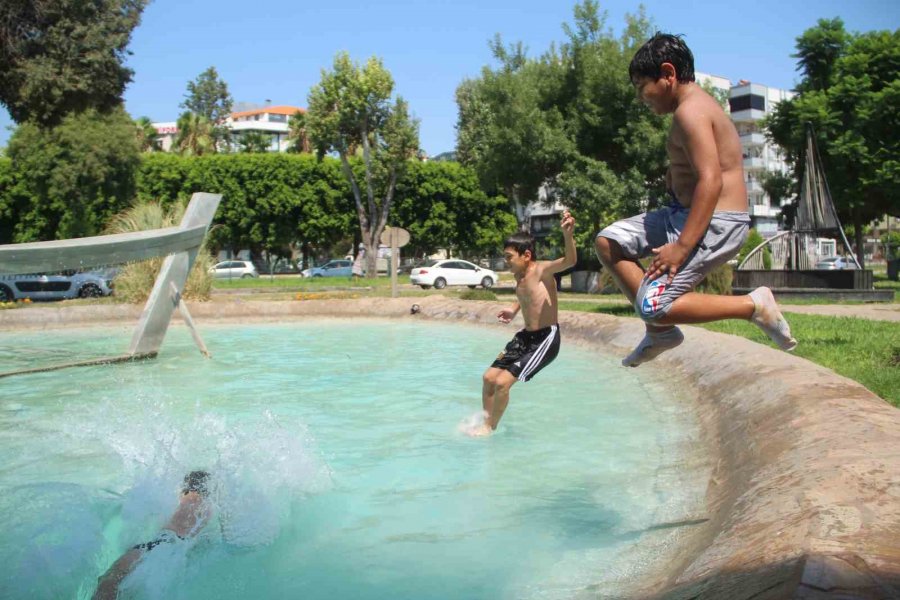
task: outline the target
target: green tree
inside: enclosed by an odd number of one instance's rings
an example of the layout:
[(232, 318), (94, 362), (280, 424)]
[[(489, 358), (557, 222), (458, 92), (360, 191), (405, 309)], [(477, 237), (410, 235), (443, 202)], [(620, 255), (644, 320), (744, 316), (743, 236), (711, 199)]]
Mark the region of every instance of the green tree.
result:
[(268, 152), (271, 146), (271, 136), (259, 131), (245, 131), (238, 136), (238, 143), (241, 152), (248, 153), (264, 153)]
[(103, 114), (92, 109), (65, 118), (57, 127), (46, 129), (30, 123), (20, 124), (10, 139), (8, 151), (16, 181), (11, 193), (15, 219), (13, 241), (22, 242), (71, 238), (99, 234), (108, 219), (131, 202), (135, 192), (135, 172), (139, 163), (139, 150), (133, 121), (121, 108)]
[(478, 178), (474, 170), (451, 161), (412, 163), (397, 184), (397, 200), (393, 209), (392, 223), (410, 231), (411, 244), (403, 250), (404, 255), (425, 256), (442, 249), (449, 250), (455, 254), (473, 256), (500, 252), (504, 238), (516, 230), (516, 219), (506, 208), (507, 202), (504, 197), (489, 196), (480, 189)]
[[(491, 45), (500, 67), (483, 69), (480, 79), (464, 81), (456, 91), (459, 110), (457, 152), (461, 162), (474, 168), (486, 190), (498, 189), (511, 198), (521, 225), (527, 217), (521, 206), (538, 198), (538, 189), (548, 190), (548, 200), (562, 200), (593, 228), (638, 210), (647, 196), (663, 193), (666, 164), (665, 138), (670, 118), (657, 116), (635, 101), (635, 93), (628, 76), (628, 65), (635, 51), (653, 32), (652, 24), (642, 10), (636, 15), (626, 15), (626, 29), (616, 38), (606, 24), (606, 16), (592, 0), (586, 0), (574, 7), (574, 22), (563, 27), (567, 39), (535, 60), (527, 58), (520, 44), (504, 48), (497, 38)], [(580, 241), (586, 245), (593, 231), (581, 229)]]
[(900, 215), (900, 205), (895, 201), (900, 193), (900, 89), (896, 75), (900, 67), (900, 31), (876, 31), (859, 34), (847, 34), (840, 19), (821, 21), (797, 39), (799, 67), (803, 75), (796, 97), (778, 104), (765, 123), (768, 136), (785, 150), (795, 177), (799, 180), (804, 167), (807, 123), (813, 124), (825, 173), (839, 217), (843, 223), (854, 226), (859, 263), (863, 265), (862, 234), (864, 224), (884, 214)]
[(195, 191), (206, 191), (224, 195), (209, 236), (214, 248), (249, 249), (257, 255), (263, 252), (278, 254), (295, 245), (303, 249), (304, 257), (327, 252), (341, 240), (353, 236), (354, 201), (338, 160), (329, 156), (319, 160), (311, 154), (301, 155), (278, 153), (254, 154), (219, 154), (196, 157), (161, 153), (143, 155), (138, 176), (138, 200), (143, 201), (157, 200), (164, 206), (187, 199)]
[[(327, 152), (337, 153), (345, 176), (350, 184), (355, 202), (362, 240), (366, 250), (368, 277), (376, 277), (376, 252), (382, 232), (388, 220), (397, 181), (418, 149), (418, 122), (410, 117), (407, 103), (399, 97), (391, 104), (394, 81), (378, 58), (372, 56), (363, 67), (353, 63), (347, 53), (340, 53), (335, 57), (332, 71), (323, 71), (321, 81), (309, 92), (307, 118), (310, 137), (320, 156)], [(360, 178), (351, 164), (357, 147), (361, 152)]]
[(498, 34), (490, 44), (494, 58), (500, 63), (497, 69), (483, 68), (480, 79), (463, 81), (455, 93), (459, 110), (457, 123), (458, 139), (456, 152), (460, 162), (475, 169), (485, 190), (502, 192), (508, 199), (521, 229), (526, 230), (530, 219), (530, 209), (542, 185), (559, 172), (572, 149), (559, 108), (543, 98), (547, 78), (558, 74), (552, 64), (528, 60), (521, 43), (506, 47)]
[(11, 193), (15, 183), (11, 160), (4, 156), (0, 156), (0, 244), (7, 244), (12, 243), (15, 224), (18, 220), (16, 210), (15, 203)]
[(299, 111), (289, 118), (289, 139), (292, 141), (288, 148), (288, 152), (299, 153), (310, 153), (312, 150), (309, 134), (307, 119), (305, 112)]
[(189, 156), (198, 156), (215, 153), (214, 127), (208, 119), (196, 113), (185, 112), (177, 119), (177, 133), (173, 143), (173, 150), (178, 153)]
[(787, 200), (796, 194), (796, 181), (789, 175), (779, 171), (767, 171), (763, 173), (760, 182), (764, 192), (769, 198), (772, 206), (780, 206)]
[(230, 130), (225, 126), (225, 122), (232, 112), (233, 100), (228, 90), (227, 84), (219, 76), (215, 67), (211, 66), (193, 81), (188, 82), (184, 101), (180, 106), (188, 111), (205, 118), (211, 125), (210, 134), (214, 143), (212, 152), (216, 151), (230, 144)]
[(157, 151), (161, 150), (161, 145), (158, 139), (158, 134), (150, 118), (145, 116), (134, 121), (138, 145), (141, 152)]
[(57, 125), (66, 114), (93, 109), (108, 111), (121, 104), (122, 94), (134, 71), (124, 66), (132, 31), (138, 24), (147, 0), (11, 0), (0, 3), (0, 103), (6, 106), (14, 120), (19, 123), (31, 120), (44, 126)]

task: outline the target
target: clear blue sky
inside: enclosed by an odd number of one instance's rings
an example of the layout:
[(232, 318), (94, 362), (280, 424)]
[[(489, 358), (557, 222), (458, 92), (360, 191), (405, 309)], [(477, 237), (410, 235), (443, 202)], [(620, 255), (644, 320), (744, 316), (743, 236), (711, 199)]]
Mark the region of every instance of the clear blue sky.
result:
[[(499, 32), (507, 42), (522, 40), (533, 57), (542, 53), (554, 41), (563, 41), (562, 22), (571, 22), (573, 1), (523, 0), (414, 0), (298, 2), (294, 0), (270, 0), (260, 3), (229, 0), (152, 0), (133, 35), (129, 65), (136, 73), (125, 94), (126, 108), (133, 117), (147, 116), (156, 121), (175, 121), (188, 82), (210, 66), (216, 67), (236, 101), (306, 106), (306, 95), (339, 50), (347, 50), (357, 62), (377, 54), (395, 77), (396, 91), (407, 99), (420, 122), (420, 145), (431, 155), (454, 149), (456, 113), (454, 90), (464, 78), (477, 76), (482, 66), (492, 63), (487, 41)], [(821, 18), (841, 17), (850, 31), (900, 28), (900, 3), (896, 0), (759, 0), (755, 2), (700, 1), (680, 2), (650, 0), (645, 3), (647, 12), (660, 30), (684, 34), (695, 55), (697, 70), (727, 77), (734, 82), (742, 78), (774, 87), (791, 88), (796, 81), (794, 39)], [(600, 3), (609, 16), (607, 23), (618, 34), (622, 29), (625, 13), (637, 11), (638, 3), (616, 0)], [(0, 146), (6, 145), (11, 119), (0, 106)]]

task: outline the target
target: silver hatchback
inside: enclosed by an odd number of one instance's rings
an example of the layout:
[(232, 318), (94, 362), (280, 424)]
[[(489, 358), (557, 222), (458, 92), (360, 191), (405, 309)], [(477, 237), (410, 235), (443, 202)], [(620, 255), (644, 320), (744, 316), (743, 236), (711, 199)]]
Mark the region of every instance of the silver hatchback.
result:
[(252, 262), (243, 260), (227, 260), (219, 263), (210, 268), (209, 272), (217, 279), (224, 278), (254, 278), (259, 276), (257, 269)]
[(112, 294), (112, 279), (115, 273), (102, 271), (94, 272), (80, 272), (66, 271), (61, 273), (39, 274), (0, 275), (0, 302), (9, 302), (26, 299), (35, 300), (53, 300), (107, 296)]

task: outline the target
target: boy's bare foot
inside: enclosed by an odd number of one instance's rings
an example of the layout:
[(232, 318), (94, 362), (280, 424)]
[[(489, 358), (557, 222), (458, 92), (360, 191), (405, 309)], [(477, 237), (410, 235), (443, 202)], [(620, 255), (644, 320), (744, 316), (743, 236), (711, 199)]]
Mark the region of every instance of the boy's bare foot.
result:
[(792, 337), (789, 325), (783, 316), (770, 289), (766, 287), (759, 287), (749, 294), (755, 306), (751, 321), (760, 328), (782, 349), (789, 352), (794, 350), (798, 342)]
[(677, 326), (660, 332), (648, 330), (644, 338), (632, 352), (627, 357), (622, 360), (622, 366), (636, 367), (643, 363), (653, 359), (663, 352), (676, 347), (682, 343), (684, 339), (683, 334)]
[(487, 423), (475, 426), (465, 431), (465, 433), (471, 437), (483, 437), (491, 435), (493, 431)]

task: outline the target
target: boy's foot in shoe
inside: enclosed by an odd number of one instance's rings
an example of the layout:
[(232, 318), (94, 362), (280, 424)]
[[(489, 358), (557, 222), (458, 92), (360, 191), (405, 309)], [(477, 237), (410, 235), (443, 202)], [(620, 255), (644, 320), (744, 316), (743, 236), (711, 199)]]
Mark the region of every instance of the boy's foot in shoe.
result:
[(783, 316), (770, 289), (766, 287), (759, 287), (749, 294), (755, 306), (751, 321), (761, 329), (782, 349), (789, 352), (794, 350), (798, 342), (792, 337), (789, 325)]
[(682, 343), (684, 339), (683, 334), (678, 327), (674, 327), (661, 331), (656, 331), (648, 329), (644, 338), (632, 352), (627, 357), (622, 360), (622, 366), (636, 367), (643, 363), (653, 359), (663, 352), (676, 347)]

